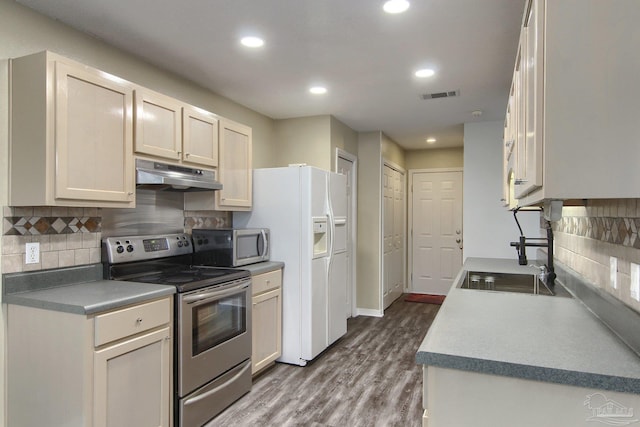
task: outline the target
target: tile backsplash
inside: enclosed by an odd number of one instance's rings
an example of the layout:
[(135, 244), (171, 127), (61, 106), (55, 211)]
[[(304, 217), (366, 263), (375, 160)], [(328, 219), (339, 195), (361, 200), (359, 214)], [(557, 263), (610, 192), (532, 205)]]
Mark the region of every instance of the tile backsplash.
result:
[[(640, 264), (640, 238), (638, 234), (640, 227), (640, 199), (599, 199), (585, 201), (585, 206), (576, 207), (564, 206), (562, 219), (553, 224), (555, 240), (555, 256), (558, 261), (574, 270), (597, 287), (609, 293), (640, 313), (640, 302), (631, 297), (631, 263)], [(617, 288), (611, 287), (610, 268), (610, 257), (617, 257)]]
[[(95, 208), (23, 207), (17, 208), (3, 207), (2, 259), (2, 273), (8, 273), (39, 270), (88, 264), (100, 262), (101, 256), (101, 225), (100, 210)], [(40, 244), (40, 259), (38, 263), (25, 265), (26, 243), (36, 242)]]
[[(102, 210), (98, 208), (23, 207), (3, 207), (3, 223), (1, 247), (2, 253), (2, 273), (10, 273), (76, 266), (101, 262), (102, 216)], [(184, 231), (190, 233), (193, 228), (219, 228), (231, 226), (231, 212), (197, 211), (184, 211)], [(40, 246), (40, 262), (35, 264), (25, 264), (26, 243), (38, 242)]]

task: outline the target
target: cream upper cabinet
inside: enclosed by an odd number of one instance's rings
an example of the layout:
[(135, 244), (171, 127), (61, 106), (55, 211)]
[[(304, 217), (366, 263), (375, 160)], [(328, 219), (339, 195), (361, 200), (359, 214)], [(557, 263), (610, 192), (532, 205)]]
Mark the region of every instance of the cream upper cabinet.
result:
[(525, 206), (553, 199), (639, 198), (640, 194), (640, 169), (636, 166), (640, 155), (640, 87), (637, 83), (637, 71), (640, 67), (640, 57), (637, 53), (637, 23), (640, 18), (640, 2), (633, 0), (606, 2), (599, 0), (583, 0), (577, 8), (573, 2), (558, 0), (529, 0), (525, 6), (521, 39), (523, 86), (521, 104), (525, 108), (522, 124), (524, 142), (520, 147), (513, 188), (518, 205)]
[(256, 374), (274, 362), (282, 353), (282, 269), (278, 270), (257, 275), (252, 277), (252, 374)]
[(250, 210), (252, 205), (252, 131), (250, 127), (225, 119), (221, 119), (220, 123), (219, 146), (219, 179), (223, 186), (222, 190), (216, 191), (215, 198), (215, 210)]
[(142, 88), (135, 88), (135, 152), (175, 160), (180, 160), (182, 156), (182, 104), (178, 101), (165, 95)]
[(218, 167), (218, 157), (219, 119), (217, 115), (193, 106), (183, 106), (183, 161), (185, 162), (214, 167)]
[(143, 88), (135, 88), (135, 153), (152, 156), (175, 161), (213, 168), (218, 166), (218, 116), (212, 113), (184, 103), (168, 96)]
[(135, 182), (132, 149), (133, 134), (132, 121), (133, 86), (129, 82), (49, 52), (39, 53), (11, 60), (11, 117), (9, 206), (67, 206), (132, 207), (135, 203)]

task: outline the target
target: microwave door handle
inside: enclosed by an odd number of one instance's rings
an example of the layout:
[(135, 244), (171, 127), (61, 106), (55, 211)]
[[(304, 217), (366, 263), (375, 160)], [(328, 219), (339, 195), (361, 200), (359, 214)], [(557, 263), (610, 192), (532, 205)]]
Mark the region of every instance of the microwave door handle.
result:
[(259, 255), (266, 255), (268, 252), (269, 254), (269, 245), (268, 240), (266, 236), (266, 232), (263, 228), (261, 231), (261, 234), (263, 242), (263, 253)]
[(216, 290), (199, 294), (186, 296), (183, 299), (184, 302), (189, 304), (197, 302), (207, 302), (212, 299), (220, 299), (230, 295), (232, 295), (248, 288), (249, 284), (245, 283), (226, 290)]

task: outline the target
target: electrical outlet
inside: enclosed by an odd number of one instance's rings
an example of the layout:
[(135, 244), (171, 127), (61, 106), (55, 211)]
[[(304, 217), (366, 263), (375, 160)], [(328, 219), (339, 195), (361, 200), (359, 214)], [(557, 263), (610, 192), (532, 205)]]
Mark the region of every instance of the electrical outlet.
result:
[(26, 243), (26, 249), (25, 264), (36, 264), (40, 262), (39, 257), (40, 250), (38, 241), (31, 243)]
[(617, 289), (617, 277), (618, 265), (618, 261), (616, 257), (610, 257), (610, 285), (613, 289)]
[(630, 290), (630, 294), (631, 298), (635, 300), (640, 302), (640, 265), (631, 262), (630, 273), (631, 279)]

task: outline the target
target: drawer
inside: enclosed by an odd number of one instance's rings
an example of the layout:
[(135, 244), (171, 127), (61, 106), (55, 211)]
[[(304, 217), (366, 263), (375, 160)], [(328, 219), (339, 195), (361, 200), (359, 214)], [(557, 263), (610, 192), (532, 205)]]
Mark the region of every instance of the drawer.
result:
[(138, 305), (124, 309), (95, 316), (94, 320), (95, 330), (95, 347), (132, 335), (169, 323), (171, 316), (171, 298), (164, 299)]
[(257, 295), (272, 289), (279, 288), (282, 284), (282, 270), (278, 269), (270, 272), (257, 275), (252, 277), (252, 295)]

